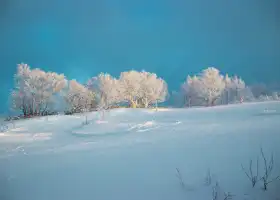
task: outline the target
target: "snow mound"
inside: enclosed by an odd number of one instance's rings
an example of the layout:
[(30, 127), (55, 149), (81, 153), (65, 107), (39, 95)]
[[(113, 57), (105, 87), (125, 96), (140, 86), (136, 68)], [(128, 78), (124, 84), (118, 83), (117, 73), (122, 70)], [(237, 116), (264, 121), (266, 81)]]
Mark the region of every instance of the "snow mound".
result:
[(163, 108), (156, 108), (158, 109), (154, 108), (151, 110), (156, 111), (171, 111), (173, 109)]
[(27, 128), (25, 127), (16, 127), (18, 128), (14, 128), (10, 129), (10, 132), (26, 132), (27, 130)]
[(96, 136), (117, 135), (122, 134), (127, 131), (124, 130), (128, 127), (128, 124), (126, 123), (117, 123), (99, 120), (97, 120), (92, 123), (74, 128), (71, 132), (73, 135), (78, 136)]
[(98, 120), (94, 122), (97, 124), (107, 124), (109, 122), (107, 121), (102, 120)]
[(37, 133), (32, 136), (33, 140), (50, 140), (52, 135), (52, 133)]
[(266, 109), (262, 112), (264, 113), (268, 113), (268, 114), (272, 113), (276, 113), (278, 111), (274, 109)]
[(134, 125), (133, 125), (127, 130), (130, 131), (143, 132), (150, 131), (156, 129), (160, 127), (161, 126), (157, 125), (155, 121), (146, 121), (146, 122)]
[(8, 132), (0, 134), (0, 143), (17, 143), (28, 142), (41, 141), (50, 140), (51, 139), (52, 133), (38, 133), (34, 134), (28, 133), (16, 133), (16, 134), (11, 132)]

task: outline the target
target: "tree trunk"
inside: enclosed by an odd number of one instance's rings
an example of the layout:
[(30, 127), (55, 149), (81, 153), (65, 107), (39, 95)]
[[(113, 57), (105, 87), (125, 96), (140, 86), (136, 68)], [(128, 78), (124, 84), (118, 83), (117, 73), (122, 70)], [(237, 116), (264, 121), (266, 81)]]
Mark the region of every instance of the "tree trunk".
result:
[(48, 103), (46, 103), (44, 110), (40, 112), (42, 116), (43, 115), (45, 115), (43, 114), (47, 111)]
[(25, 117), (27, 114), (27, 110), (24, 98), (23, 97), (22, 104), (22, 111)]
[(191, 97), (189, 95), (188, 102), (188, 106), (190, 109), (191, 105)]
[(133, 108), (137, 108), (136, 102), (135, 102), (132, 100), (130, 100), (130, 107)]
[(184, 97), (183, 101), (184, 99), (183, 103), (183, 107), (186, 107), (187, 105), (187, 98), (188, 100), (187, 95), (184, 95)]
[(208, 106), (214, 106), (215, 99), (208, 99)]
[(23, 111), (24, 116), (26, 116), (27, 115), (26, 106), (23, 106), (22, 113)]
[(229, 104), (229, 90), (227, 90), (227, 104)]
[(210, 104), (208, 105), (213, 106), (214, 106), (215, 101), (221, 96), (218, 96), (210, 99), (209, 98), (209, 102)]
[(32, 105), (30, 103), (29, 105), (29, 110), (28, 115), (30, 115), (28, 116), (33, 115)]
[(105, 116), (105, 112), (103, 108), (101, 111), (101, 120), (103, 120), (104, 122)]
[(146, 109), (147, 107), (148, 109), (149, 102), (148, 104), (147, 96), (145, 99), (145, 103), (144, 101), (145, 105), (144, 103)]
[(156, 111), (158, 111), (158, 103), (156, 99)]

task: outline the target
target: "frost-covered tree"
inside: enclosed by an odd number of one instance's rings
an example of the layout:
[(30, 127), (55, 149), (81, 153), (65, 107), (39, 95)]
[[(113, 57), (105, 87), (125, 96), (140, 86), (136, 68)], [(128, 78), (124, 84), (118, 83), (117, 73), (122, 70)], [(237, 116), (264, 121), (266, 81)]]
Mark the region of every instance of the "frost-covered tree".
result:
[(100, 73), (97, 77), (92, 77), (87, 83), (87, 87), (96, 94), (96, 98), (98, 103), (98, 107), (101, 109), (107, 109), (116, 104), (121, 102), (123, 99), (123, 95), (122, 88), (120, 85), (120, 81), (108, 74), (104, 73)]
[(240, 91), (240, 95), (241, 95), (243, 99), (244, 100), (242, 101), (249, 102), (255, 101), (255, 98), (252, 92), (250, 87), (246, 86), (245, 88)]
[(228, 104), (230, 101), (230, 96), (232, 85), (232, 81), (231, 76), (230, 78), (228, 74), (226, 74), (224, 78), (225, 86), (225, 88), (221, 97), (222, 104), (224, 103)]
[(188, 107), (190, 107), (198, 102), (196, 102), (199, 98), (199, 94), (200, 80), (197, 76), (190, 77), (192, 76), (188, 76), (186, 80), (182, 85), (181, 87), (183, 91), (184, 97), (185, 106), (187, 103)]
[(75, 80), (71, 80), (68, 84), (68, 89), (64, 95), (65, 102), (66, 102), (68, 107), (67, 112), (71, 113), (75, 113), (82, 112), (91, 108), (94, 103), (95, 99), (94, 98), (94, 93), (85, 86), (79, 83)]
[(231, 92), (232, 90), (234, 98), (233, 101), (237, 101), (238, 99), (238, 101), (242, 98), (243, 98), (241, 91), (245, 89), (246, 86), (244, 81), (240, 78), (236, 76), (235, 75), (232, 79)]
[(141, 85), (142, 81), (142, 77), (140, 73), (140, 72), (134, 70), (130, 70), (132, 71), (122, 72), (119, 79), (120, 82), (120, 86), (123, 90), (123, 98), (126, 102), (130, 103), (129, 104), (132, 108), (136, 108), (138, 104), (138, 101), (140, 97)]
[(147, 72), (143, 71), (140, 72), (133, 70), (125, 72), (122, 72), (119, 79), (119, 82), (123, 99), (124, 101), (129, 103), (132, 108), (141, 107), (147, 107), (153, 104), (157, 105), (157, 103), (165, 101), (168, 94), (167, 84), (164, 80), (160, 78), (154, 73)]
[(280, 100), (278, 92), (272, 92), (272, 99), (275, 100)]
[(198, 89), (200, 95), (207, 101), (207, 105), (209, 106), (213, 106), (215, 102), (221, 95), (225, 88), (225, 85), (224, 78), (220, 73), (218, 69), (211, 67), (202, 71), (199, 78), (199, 83), (197, 86), (197, 91)]
[(158, 107), (158, 103), (161, 103), (165, 101), (169, 95), (168, 92), (168, 88), (167, 84), (163, 79), (159, 79), (158, 81), (158, 83), (159, 81), (158, 86), (155, 91), (155, 95), (153, 95), (153, 96), (150, 100), (150, 102), (156, 105), (156, 109)]
[(29, 115), (29, 109), (31, 101), (31, 96), (27, 85), (26, 82), (29, 77), (31, 70), (29, 66), (25, 64), (19, 64), (17, 68), (17, 72), (14, 76), (14, 84), (15, 84), (14, 88), (11, 93), (11, 108), (14, 110), (20, 110), (25, 115), (23, 116)]
[(211, 67), (204, 70), (198, 75), (192, 77), (188, 76), (185, 82), (181, 86), (184, 92), (185, 96), (185, 102), (190, 106), (195, 105), (200, 106), (205, 104), (209, 106), (216, 104), (225, 104), (234, 102), (252, 101), (253, 99), (251, 90), (246, 85), (244, 81), (239, 77), (235, 76), (231, 78), (227, 73), (224, 77), (218, 69)]
[(257, 101), (268, 101), (272, 100), (272, 97), (267, 95), (260, 95), (257, 99)]
[(59, 93), (65, 85), (66, 81), (63, 74), (59, 74), (52, 72), (46, 72), (39, 69), (35, 69), (31, 70), (29, 66), (25, 64), (18, 64), (17, 72), (14, 77), (15, 86), (11, 94), (12, 108), (16, 110), (21, 110), (25, 116), (28, 115), (41, 115), (45, 114), (49, 112), (52, 104), (54, 103), (52, 98), (54, 94)]
[(141, 78), (139, 93), (138, 98), (138, 103), (143, 105), (146, 108), (152, 104), (156, 104), (157, 107), (157, 103), (165, 101), (168, 94), (167, 84), (166, 83), (163, 79), (159, 78), (156, 74), (143, 71), (139, 75)]
[(209, 106), (216, 104), (234, 102), (239, 101), (243, 101), (245, 93), (249, 92), (248, 88), (246, 88), (245, 82), (240, 78), (236, 76), (230, 77), (227, 73), (225, 76), (221, 75), (219, 70), (215, 68), (211, 67), (202, 71), (199, 75), (191, 77), (192, 76), (188, 76), (186, 80), (182, 85), (183, 90), (185, 94), (185, 98), (189, 106), (194, 105), (204, 105), (205, 103)]
[(244, 98), (243, 95), (243, 90), (244, 90), (246, 86), (244, 81), (240, 78), (236, 76), (232, 77), (229, 77), (227, 73), (225, 77), (224, 76), (225, 88), (222, 97), (221, 97), (223, 102), (227, 103), (239, 101)]

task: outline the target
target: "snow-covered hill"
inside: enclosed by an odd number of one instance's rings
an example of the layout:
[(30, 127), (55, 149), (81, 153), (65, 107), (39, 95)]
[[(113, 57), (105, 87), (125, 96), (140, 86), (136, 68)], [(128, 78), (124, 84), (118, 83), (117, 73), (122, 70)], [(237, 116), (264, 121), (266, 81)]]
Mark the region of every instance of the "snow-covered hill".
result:
[[(264, 163), (260, 152), (261, 146), (269, 164), (271, 152), (274, 156), (273, 169), (268, 181), (280, 175), (280, 102), (267, 102), (250, 104), (223, 106), (208, 108), (180, 109), (172, 109), (160, 111), (140, 109), (115, 109), (105, 114), (105, 121), (100, 121), (97, 113), (88, 113), (83, 115), (65, 116), (52, 116), (26, 120), (22, 120), (7, 124), (8, 130), (0, 134), (0, 200), (144, 200), (212, 200), (217, 193), (217, 200), (225, 200), (224, 193), (232, 193), (227, 199), (248, 200), (276, 200), (280, 198), (280, 181), (275, 180), (268, 184), (267, 192), (263, 190), (261, 179), (253, 189), (252, 184), (242, 169), (241, 163), (247, 171), (252, 160), (252, 174), (256, 175), (258, 157), (258, 175), (259, 179), (264, 173)], [(87, 115), (88, 124), (84, 124)]]

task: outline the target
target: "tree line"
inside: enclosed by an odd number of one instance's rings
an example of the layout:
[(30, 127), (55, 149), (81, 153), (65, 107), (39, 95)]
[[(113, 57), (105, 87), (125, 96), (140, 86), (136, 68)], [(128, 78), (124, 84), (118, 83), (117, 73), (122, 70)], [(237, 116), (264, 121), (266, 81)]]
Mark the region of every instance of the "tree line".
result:
[(25, 116), (47, 115), (53, 112), (63, 111), (67, 114), (77, 113), (89, 110), (104, 109), (109, 109), (114, 107), (123, 106), (134, 108), (147, 108), (153, 106), (157, 106), (157, 104), (171, 99), (179, 99), (183, 102), (182, 106), (197, 106), (202, 105), (207, 106), (211, 106), (233, 102), (240, 102), (252, 100), (253, 96), (251, 89), (245, 85), (245, 82), (238, 76), (230, 77), (227, 75), (223, 76), (218, 69), (211, 67), (204, 70), (199, 74), (194, 76), (187, 76), (186, 81), (182, 84), (179, 92), (168, 93), (167, 83), (161, 78), (154, 73), (132, 70), (120, 73), (119, 77), (116, 78), (107, 73), (103, 73), (91, 78), (83, 85), (75, 80), (69, 80), (62, 74), (58, 74), (54, 72), (46, 72), (38, 68), (32, 69), (26, 64), (18, 64), (17, 71), (14, 77), (14, 87), (10, 95), (10, 103), (13, 110), (20, 111)]

